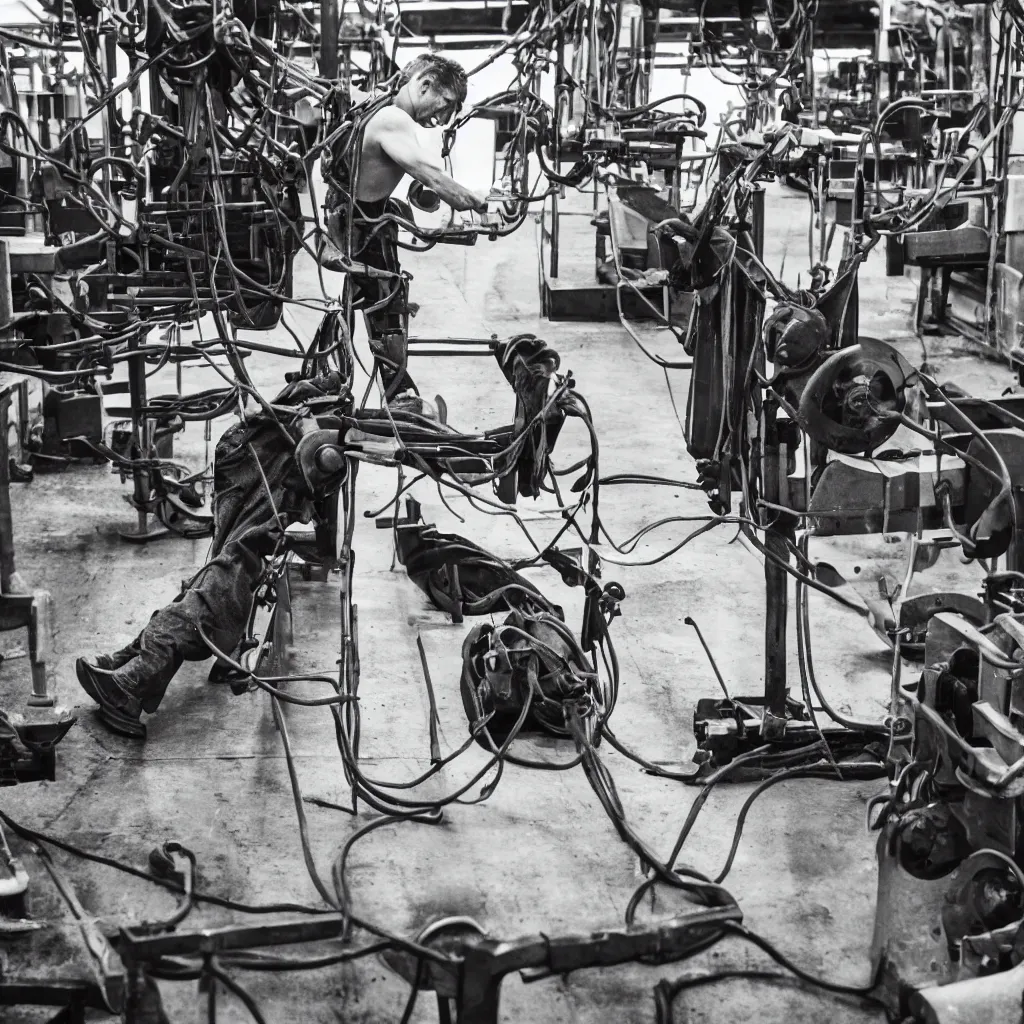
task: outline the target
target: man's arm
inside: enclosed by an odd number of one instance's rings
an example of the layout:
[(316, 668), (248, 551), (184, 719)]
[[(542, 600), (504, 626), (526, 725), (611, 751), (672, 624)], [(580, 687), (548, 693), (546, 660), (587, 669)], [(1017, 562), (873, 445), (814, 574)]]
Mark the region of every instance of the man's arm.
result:
[(373, 118), (371, 125), (375, 139), (387, 156), (412, 177), (437, 193), (442, 199), (456, 210), (486, 210), (486, 196), (464, 187), (444, 172), (437, 159), (420, 145), (412, 120), (401, 111), (386, 107)]

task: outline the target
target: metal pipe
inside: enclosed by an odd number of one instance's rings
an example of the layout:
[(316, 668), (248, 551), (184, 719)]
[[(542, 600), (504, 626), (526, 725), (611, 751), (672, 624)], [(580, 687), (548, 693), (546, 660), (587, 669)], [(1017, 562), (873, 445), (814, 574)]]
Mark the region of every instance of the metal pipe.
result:
[(430, 759), (432, 764), (437, 764), (441, 762), (441, 758), (438, 734), (438, 722), (439, 718), (434, 690), (432, 682), (425, 650), (421, 635), (417, 635), (417, 643), (426, 686), (429, 708)]
[[(787, 680), (788, 575), (784, 567), (790, 560), (790, 549), (787, 540), (791, 540), (793, 531), (790, 517), (781, 517), (765, 529), (764, 545), (767, 551), (776, 558), (766, 557), (764, 569), (766, 600), (764, 687), (765, 703), (762, 735), (769, 739), (776, 733), (783, 731), (788, 691)], [(762, 461), (762, 487), (765, 501), (777, 505), (781, 504), (781, 474), (784, 467), (784, 450), (779, 437), (774, 404), (765, 404), (764, 447)]]
[[(128, 359), (130, 398), (135, 439), (139, 447), (138, 456), (141, 459), (151, 458), (150, 423), (146, 416), (147, 394), (145, 354), (137, 354)], [(137, 464), (133, 469), (133, 496), (136, 503), (138, 535), (148, 534), (148, 514), (142, 507), (149, 499), (151, 494), (150, 477), (148, 470)], [(138, 350), (140, 341), (136, 338), (129, 342), (129, 351)]]
[(0, 239), (0, 323), (5, 324), (12, 320), (14, 314), (13, 307), (11, 277), (11, 269), (9, 251), (9, 244), (5, 239)]
[(339, 51), (338, 42), (340, 26), (338, 0), (321, 0), (321, 32), (319, 70), (321, 77), (329, 79), (337, 79), (339, 74)]
[(9, 491), (10, 481), (8, 441), (8, 418), (11, 390), (6, 390), (0, 396), (0, 593), (7, 594), (12, 593), (12, 583), (16, 575), (14, 554), (13, 523)]

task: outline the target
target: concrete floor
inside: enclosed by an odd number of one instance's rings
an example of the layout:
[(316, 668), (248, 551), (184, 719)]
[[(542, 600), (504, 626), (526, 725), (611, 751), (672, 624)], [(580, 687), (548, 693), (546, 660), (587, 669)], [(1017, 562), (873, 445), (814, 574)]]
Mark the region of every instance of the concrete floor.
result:
[[(318, 900), (303, 865), (281, 745), (265, 694), (236, 697), (205, 682), (207, 665), (185, 665), (140, 745), (105, 732), (74, 679), (77, 655), (121, 646), (203, 561), (207, 543), (166, 540), (145, 548), (127, 546), (115, 534), (133, 519), (118, 478), (99, 467), (73, 469), (12, 488), (19, 570), (30, 585), (51, 589), (57, 606), (57, 656), (53, 668), (62, 702), (79, 708), (80, 720), (60, 748), (57, 782), (3, 790), (2, 804), (17, 820), (143, 867), (150, 848), (174, 837), (197, 852), (203, 889), (252, 902)], [(382, 829), (355, 846), (350, 873), (358, 913), (405, 934), (444, 914), (470, 914), (496, 936), (575, 932), (616, 925), (640, 876), (636, 859), (618, 839), (580, 771), (540, 774), (510, 767), (487, 803), (450, 808), (441, 827), (406, 824)], [(762, 682), (764, 596), (760, 564), (722, 529), (653, 567), (605, 567), (628, 593), (613, 630), (624, 677), (614, 724), (619, 737), (657, 762), (687, 764), (695, 746), (690, 723), (695, 700), (718, 693), (714, 677), (684, 616), (697, 618), (733, 691), (759, 692)], [(534, 236), (529, 226), (508, 240), (410, 257), (418, 336), (538, 333), (558, 350), (594, 409), (604, 474), (628, 471), (695, 479), (661, 370), (645, 359), (618, 325), (550, 324), (539, 320)], [(864, 806), (881, 784), (791, 780), (755, 804), (728, 884), (752, 926), (810, 971), (851, 985), (866, 982), (875, 886), (873, 838), (864, 831)], [(392, 572), (389, 534), (360, 519), (355, 540), (362, 669), (363, 749), (366, 767), (380, 778), (409, 778), (428, 766), (427, 703), (414, 638), (422, 633), (438, 697), (445, 751), (462, 743), (467, 730), (458, 690), (462, 628), (432, 609), (402, 571)], [(510, 977), (503, 992), (504, 1021), (652, 1022), (652, 987), (661, 977), (769, 965), (755, 948), (730, 940), (688, 963), (655, 970), (637, 965), (525, 985)], [(270, 1022), (394, 1022), (400, 1018), (408, 987), (374, 959), (311, 974), (244, 977)], [(883, 645), (856, 615), (812, 596), (819, 678), (838, 707), (876, 718), (886, 711), (888, 660)], [(850, 1024), (881, 1019), (853, 1002), (792, 988), (729, 982), (685, 993), (675, 1005), (678, 1023), (727, 1024), (740, 1020)], [(422, 359), (413, 368), (423, 393), (445, 396), (453, 423), (470, 430), (509, 422), (513, 396), (491, 360)], [(611, 751), (605, 753), (631, 823), (655, 849), (666, 855), (696, 791), (645, 775)], [(170, 897), (118, 873), (58, 855), (89, 911), (109, 925), (159, 917), (172, 907)], [(343, 803), (348, 800), (328, 711), (290, 707), (286, 712), (305, 794)], [(911, 279), (886, 279), (882, 258), (870, 260), (861, 278), (861, 332), (894, 340), (917, 363), (922, 345), (909, 331), (915, 289)], [(295, 668), (331, 671), (338, 656), (337, 587), (331, 582), (299, 584), (295, 592)], [(603, 517), (618, 538), (663, 515), (706, 515), (703, 497), (691, 491), (630, 486), (603, 490)], [(715, 875), (727, 852), (737, 811), (751, 786), (737, 783), (714, 792), (680, 860)], [(806, 264), (806, 199), (774, 192), (768, 206), (768, 262), (795, 284), (796, 268)], [(883, 569), (899, 576), (907, 544), (873, 537), (815, 542), (813, 550), (868, 587)], [(513, 525), (450, 502), (468, 521), (460, 525), (431, 489), (419, 487), (425, 517), (504, 556), (525, 554), (525, 540)], [(1014, 383), (1006, 369), (977, 358), (958, 340), (928, 339), (928, 359), (940, 375), (989, 396)], [(323, 874), (346, 837), (372, 819), (307, 805), (314, 856)], [(383, 504), (394, 490), (392, 471), (365, 467), (359, 478), (360, 511)], [(194, 984), (162, 986), (174, 1024), (201, 1019)], [(926, 588), (947, 577), (969, 590), (977, 573), (948, 555), (917, 584)], [(430, 793), (450, 792), (483, 762), (474, 749), (436, 780)], [(252, 372), (268, 393), (280, 382), (285, 361), (256, 355)], [(637, 554), (656, 555), (683, 537), (685, 525), (653, 533)], [(13, 662), (0, 676), (5, 705), (26, 687), (22, 662)], [(204, 456), (203, 431), (191, 429), (177, 451), (198, 467)], [(584, 445), (577, 425), (570, 426), (556, 455), (566, 465)], [(534, 579), (575, 614), (578, 605), (550, 572)], [(213, 386), (211, 370), (188, 366), (183, 370), (186, 391)], [(319, 292), (309, 265), (297, 274), (296, 295)], [(305, 338), (315, 329), (316, 314), (300, 308), (292, 315)], [(247, 1019), (239, 1003), (225, 997), (219, 1020)], [(672, 388), (682, 413), (688, 374), (672, 371)], [(227, 911), (197, 911), (191, 923), (228, 922)], [(435, 1007), (422, 998), (413, 1020), (436, 1021)], [(527, 502), (523, 511), (541, 539), (554, 527), (533, 519)], [(672, 896), (659, 894), (654, 914), (671, 912)], [(672, 341), (660, 334), (654, 344), (669, 355)]]

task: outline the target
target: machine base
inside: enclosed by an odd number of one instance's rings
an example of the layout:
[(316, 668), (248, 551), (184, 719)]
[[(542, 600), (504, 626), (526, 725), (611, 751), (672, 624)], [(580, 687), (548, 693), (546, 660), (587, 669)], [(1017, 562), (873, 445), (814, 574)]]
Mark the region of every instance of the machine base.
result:
[[(878, 741), (878, 737), (865, 731), (848, 729), (819, 719), (817, 728), (807, 714), (803, 704), (788, 698), (785, 717), (774, 716), (764, 705), (764, 698), (760, 696), (699, 700), (694, 713), (694, 733), (698, 746), (692, 759), (700, 765), (698, 775), (705, 775), (768, 743), (772, 744), (780, 752), (818, 742), (823, 734), (837, 759), (847, 760), (861, 755)], [(741, 770), (729, 776), (738, 781), (744, 777)], [(876, 756), (880, 759), (885, 753), (879, 749)]]

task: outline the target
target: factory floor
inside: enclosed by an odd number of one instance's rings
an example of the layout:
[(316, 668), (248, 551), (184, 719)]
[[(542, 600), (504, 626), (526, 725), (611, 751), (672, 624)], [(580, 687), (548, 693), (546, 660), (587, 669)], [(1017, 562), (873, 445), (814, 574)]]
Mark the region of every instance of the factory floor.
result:
[[(79, 720), (59, 749), (57, 780), (0, 791), (0, 806), (18, 820), (89, 850), (145, 867), (150, 849), (173, 838), (196, 852), (202, 889), (249, 903), (290, 901), (319, 905), (303, 859), (282, 746), (265, 693), (237, 696), (206, 681), (208, 664), (185, 665), (140, 744), (106, 732), (74, 678), (75, 657), (122, 646), (203, 561), (209, 541), (161, 540), (147, 547), (125, 544), (116, 532), (134, 522), (119, 477), (98, 466), (70, 468), (12, 488), (18, 569), (30, 586), (50, 589), (56, 604), (55, 679), (61, 703), (77, 708)], [(577, 933), (621, 924), (627, 900), (642, 877), (637, 858), (621, 843), (581, 771), (539, 773), (509, 765), (489, 800), (449, 807), (440, 826), (406, 823), (376, 830), (354, 847), (348, 871), (358, 914), (407, 936), (443, 915), (469, 915), (496, 937)], [(619, 581), (628, 595), (612, 628), (622, 670), (621, 698), (613, 720), (619, 738), (658, 764), (686, 767), (693, 752), (692, 715), (696, 700), (721, 693), (687, 616), (696, 618), (733, 693), (757, 694), (763, 686), (764, 585), (760, 563), (724, 527), (700, 537), (669, 558), (647, 567), (605, 565), (605, 578)], [(618, 324), (547, 323), (539, 318), (535, 239), (530, 225), (508, 239), (408, 256), (418, 336), (500, 337), (534, 331), (556, 349), (594, 412), (603, 475), (628, 472), (695, 480), (664, 372), (645, 358)], [(793, 780), (772, 788), (752, 807), (727, 885), (744, 910), (745, 921), (809, 972), (849, 986), (866, 983), (876, 884), (874, 837), (865, 831), (865, 804), (882, 783)], [(431, 608), (403, 571), (391, 569), (390, 534), (362, 516), (393, 496), (394, 470), (364, 466), (359, 473), (354, 596), (359, 606), (363, 767), (378, 779), (409, 779), (428, 767), (428, 702), (415, 641), (421, 634), (437, 694), (443, 753), (462, 745), (468, 730), (458, 688), (463, 627)], [(656, 981), (728, 969), (772, 968), (755, 947), (730, 939), (688, 962), (657, 968), (637, 964), (524, 984), (514, 974), (503, 985), (503, 1022), (652, 1022)], [(247, 974), (243, 980), (270, 1022), (392, 1024), (402, 1017), (409, 987), (373, 957), (354, 964), (301, 974)], [(814, 595), (811, 600), (817, 674), (830, 700), (844, 710), (879, 720), (886, 712), (890, 655), (863, 619)], [(865, 1022), (883, 1018), (852, 999), (789, 986), (732, 980), (683, 992), (675, 1006), (678, 1024)], [(491, 358), (422, 358), (412, 368), (423, 394), (444, 396), (451, 423), (471, 431), (510, 422), (514, 396)], [(604, 751), (629, 822), (656, 851), (666, 857), (697, 790), (651, 776), (609, 749)], [(167, 916), (174, 899), (144, 882), (56, 852), (83, 905), (104, 927)], [(285, 712), (303, 794), (341, 805), (350, 801), (327, 709), (287, 706)], [(910, 278), (886, 278), (880, 253), (865, 266), (860, 285), (860, 333), (892, 340), (917, 364), (923, 354), (911, 325), (916, 286)], [(339, 653), (338, 586), (332, 581), (295, 584), (293, 668), (332, 672)], [(707, 515), (702, 494), (681, 488), (630, 485), (603, 488), (601, 516), (616, 539), (662, 517)], [(738, 812), (752, 783), (718, 786), (698, 820), (679, 861), (716, 876), (728, 853)], [(506, 557), (527, 554), (527, 540), (506, 518), (487, 516), (420, 484), (424, 517)], [(882, 572), (901, 579), (908, 546), (901, 536), (812, 541), (812, 552), (870, 590)], [(792, 284), (807, 260), (806, 197), (774, 190), (767, 205), (766, 261)], [(926, 338), (928, 361), (941, 380), (953, 379), (978, 395), (995, 395), (1015, 382), (1006, 368), (978, 357), (958, 338)], [(363, 805), (357, 816), (306, 803), (313, 859), (325, 879), (341, 845), (375, 816)], [(915, 585), (973, 590), (978, 571), (946, 553)], [(174, 1024), (205, 1019), (195, 983), (162, 984), (165, 1005)], [(431, 796), (453, 791), (485, 763), (476, 747), (424, 787)], [(649, 535), (635, 553), (650, 558), (675, 546), (695, 525), (677, 522)], [(250, 371), (269, 396), (279, 384), (287, 361), (256, 354)], [(24, 660), (0, 668), (2, 704), (12, 706), (27, 683)], [(550, 570), (531, 577), (578, 620), (578, 598)], [(201, 427), (191, 427), (175, 452), (198, 468), (207, 450)], [(526, 501), (520, 509), (537, 538), (549, 538), (557, 525)], [(582, 431), (570, 424), (555, 455), (566, 465), (583, 449)], [(295, 295), (319, 295), (316, 273), (305, 261), (298, 265)], [(216, 385), (212, 370), (185, 365), (186, 392)], [(204, 907), (186, 923), (194, 926), (237, 920), (227, 911)], [(671, 392), (682, 417), (689, 374), (670, 369)], [(670, 914), (680, 902), (661, 891), (639, 916)], [(225, 995), (217, 1021), (247, 1020), (242, 1004)], [(306, 340), (318, 322), (312, 309), (289, 314)], [(436, 1005), (424, 996), (411, 1020), (437, 1021)], [(647, 332), (658, 352), (679, 355), (669, 336)], [(173, 391), (173, 372), (151, 382), (151, 394)], [(790, 677), (800, 693), (793, 638)], [(338, 290), (338, 278), (325, 274), (328, 293)], [(288, 342), (281, 329), (260, 340)]]

